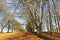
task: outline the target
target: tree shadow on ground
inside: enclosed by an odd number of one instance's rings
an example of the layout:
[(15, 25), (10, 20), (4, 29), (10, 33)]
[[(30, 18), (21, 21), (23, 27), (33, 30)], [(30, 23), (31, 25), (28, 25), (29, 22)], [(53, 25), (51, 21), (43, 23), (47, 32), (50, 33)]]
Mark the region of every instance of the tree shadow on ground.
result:
[[(54, 40), (52, 38), (45, 36), (47, 35), (40, 34), (39, 36), (36, 32), (32, 33), (36, 35), (39, 37), (45, 40)], [(45, 33), (50, 35), (52, 34), (49, 33)], [(42, 37), (42, 35), (43, 35), (43, 36)]]
[[(51, 38), (46, 35), (41, 34), (40, 37), (38, 34), (37, 36), (45, 40), (53, 40), (53, 38)], [(52, 34), (46, 33), (47, 34), (51, 35)]]
[(53, 40), (53, 39), (46, 36), (40, 36), (45, 40)]

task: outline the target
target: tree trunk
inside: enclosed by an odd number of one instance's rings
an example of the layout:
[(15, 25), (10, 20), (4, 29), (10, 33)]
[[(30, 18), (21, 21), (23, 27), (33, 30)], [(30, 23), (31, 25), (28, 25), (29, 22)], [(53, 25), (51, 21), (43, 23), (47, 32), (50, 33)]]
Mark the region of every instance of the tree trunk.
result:
[(9, 32), (9, 26), (7, 32), (8, 34)]
[(51, 15), (50, 8), (49, 0), (48, 1), (48, 6), (49, 16), (50, 28), (50, 32), (52, 35), (52, 30), (53, 28), (52, 23), (52, 19)]

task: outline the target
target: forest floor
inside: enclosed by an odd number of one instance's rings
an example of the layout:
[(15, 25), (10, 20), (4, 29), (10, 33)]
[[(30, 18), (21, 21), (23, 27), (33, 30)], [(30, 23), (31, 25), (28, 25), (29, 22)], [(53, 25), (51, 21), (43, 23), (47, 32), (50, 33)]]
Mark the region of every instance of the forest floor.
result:
[(31, 33), (19, 32), (15, 32), (13, 33), (0, 33), (0, 40), (60, 40), (60, 34), (58, 33), (54, 33), (56, 34), (52, 35), (48, 33), (42, 33), (42, 36), (41, 37), (37, 37), (37, 36)]

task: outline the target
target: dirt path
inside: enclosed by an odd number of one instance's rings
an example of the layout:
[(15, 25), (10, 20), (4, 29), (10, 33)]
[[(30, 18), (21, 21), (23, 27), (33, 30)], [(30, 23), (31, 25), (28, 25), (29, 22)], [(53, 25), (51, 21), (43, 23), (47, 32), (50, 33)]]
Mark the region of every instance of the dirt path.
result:
[(43, 39), (36, 36), (30, 33), (25, 33), (21, 32), (19, 33), (8, 33), (0, 34), (0, 40), (43, 40)]
[(16, 32), (12, 33), (0, 33), (0, 40), (60, 40), (60, 34), (56, 34), (56, 33), (53, 35), (52, 35), (48, 33), (42, 33), (42, 36), (40, 38), (35, 35), (31, 33), (19, 32)]

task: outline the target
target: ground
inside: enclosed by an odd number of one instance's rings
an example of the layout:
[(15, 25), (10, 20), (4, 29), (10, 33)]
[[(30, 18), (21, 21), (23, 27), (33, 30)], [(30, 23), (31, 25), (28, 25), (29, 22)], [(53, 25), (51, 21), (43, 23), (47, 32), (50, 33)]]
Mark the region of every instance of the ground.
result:
[(42, 32), (42, 38), (45, 40), (60, 40), (60, 33), (55, 33), (51, 35), (52, 34), (48, 33), (44, 32), (43, 34)]
[(20, 32), (17, 32), (13, 33), (0, 33), (0, 40), (42, 40), (42, 38), (40, 38), (31, 33)]
[(0, 40), (60, 40), (60, 34), (56, 34), (56, 33), (53, 35), (52, 35), (48, 33), (42, 33), (42, 36), (41, 37), (37, 37), (37, 36), (31, 33), (21, 32), (15, 32), (13, 33), (0, 33)]

